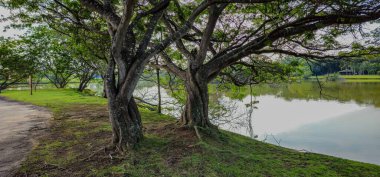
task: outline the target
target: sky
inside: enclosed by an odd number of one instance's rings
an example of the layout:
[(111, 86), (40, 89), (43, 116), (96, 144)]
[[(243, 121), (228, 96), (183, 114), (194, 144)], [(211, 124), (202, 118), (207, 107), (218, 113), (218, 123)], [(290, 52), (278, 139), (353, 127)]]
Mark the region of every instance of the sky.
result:
[[(5, 32), (4, 29), (5, 27), (11, 24), (10, 23), (9, 21), (4, 21), (0, 20), (0, 37), (15, 37), (24, 33), (24, 31), (23, 30), (15, 29), (7, 29)], [(10, 12), (9, 10), (2, 7), (0, 7), (0, 19), (2, 19), (10, 16)]]

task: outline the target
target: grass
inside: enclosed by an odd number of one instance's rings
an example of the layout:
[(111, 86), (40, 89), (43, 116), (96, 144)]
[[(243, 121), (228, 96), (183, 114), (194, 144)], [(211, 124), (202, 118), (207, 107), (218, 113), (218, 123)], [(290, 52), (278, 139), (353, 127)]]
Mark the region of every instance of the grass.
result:
[(0, 95), (9, 98), (51, 108), (55, 113), (49, 130), (39, 141), (40, 143), (34, 149), (23, 163), (16, 176), (163, 176), (367, 176), (380, 176), (380, 166), (347, 160), (319, 154), (298, 152), (293, 150), (265, 143), (232, 133), (223, 131), (219, 132), (205, 130), (201, 130), (202, 142), (196, 136), (194, 130), (177, 127), (173, 118), (155, 113), (144, 109), (140, 109), (143, 121), (145, 138), (140, 144), (138, 149), (129, 152), (124, 155), (113, 154), (109, 151), (101, 148), (110, 143), (111, 129), (109, 122), (105, 99), (83, 95), (72, 90), (40, 90), (31, 97), (27, 91), (6, 91)]
[(341, 75), (340, 77), (344, 79), (345, 82), (369, 82), (373, 83), (376, 82), (380, 82), (380, 75)]
[(380, 79), (380, 75), (340, 75), (341, 78), (348, 79)]
[(380, 79), (346, 79), (345, 82), (362, 82), (371, 83), (375, 83), (380, 82)]
[(101, 105), (105, 105), (107, 102), (107, 100), (103, 98), (92, 96), (89, 94), (82, 94), (75, 91), (75, 89), (49, 89), (45, 90), (38, 90), (31, 95), (30, 95), (28, 90), (18, 91), (10, 90), (12, 91), (6, 91), (0, 95), (13, 99), (14, 100), (29, 103), (40, 106), (47, 107), (52, 109), (57, 110), (61, 109), (61, 107), (68, 106), (74, 104), (82, 104)]
[[(380, 75), (337, 75), (337, 77), (336, 79), (346, 82), (380, 82)], [(318, 76), (318, 79), (321, 81), (325, 81), (329, 78), (334, 78), (334, 75), (332, 74), (330, 75), (324, 75)], [(316, 77), (314, 76), (310, 76), (309, 79), (312, 80), (316, 80)]]

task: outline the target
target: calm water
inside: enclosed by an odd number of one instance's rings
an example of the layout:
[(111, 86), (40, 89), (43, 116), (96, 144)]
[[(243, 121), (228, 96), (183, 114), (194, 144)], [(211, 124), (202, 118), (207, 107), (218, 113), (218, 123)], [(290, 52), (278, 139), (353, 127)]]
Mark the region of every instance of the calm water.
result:
[[(210, 116), (213, 122), (221, 128), (270, 143), (298, 150), (325, 154), (369, 163), (380, 164), (380, 83), (342, 83), (332, 82), (323, 84), (322, 95), (317, 83), (309, 82), (303, 83), (253, 86), (251, 96), (249, 87), (227, 90), (211, 89), (210, 100)], [(165, 90), (161, 88), (163, 100), (164, 113), (178, 117), (183, 107), (180, 101), (170, 96)], [(152, 103), (157, 103), (157, 87), (140, 87), (134, 94)], [(102, 84), (91, 84), (89, 88), (101, 94), (102, 90)]]

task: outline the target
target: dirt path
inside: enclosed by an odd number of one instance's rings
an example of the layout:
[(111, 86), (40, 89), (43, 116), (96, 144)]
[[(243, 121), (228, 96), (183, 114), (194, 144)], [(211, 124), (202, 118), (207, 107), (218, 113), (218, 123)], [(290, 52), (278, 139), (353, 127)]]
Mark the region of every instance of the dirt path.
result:
[(0, 97), (0, 177), (11, 176), (12, 170), (18, 167), (27, 154), (32, 148), (35, 143), (34, 138), (41, 134), (47, 126), (47, 121), (51, 116), (50, 112), (43, 108), (38, 107), (27, 104), (10, 101), (4, 99)]

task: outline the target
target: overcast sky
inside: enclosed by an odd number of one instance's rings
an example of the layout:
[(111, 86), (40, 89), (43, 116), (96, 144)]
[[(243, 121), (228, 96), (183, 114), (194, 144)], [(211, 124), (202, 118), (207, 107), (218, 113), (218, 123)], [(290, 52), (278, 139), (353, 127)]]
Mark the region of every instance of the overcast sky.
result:
[[(4, 29), (5, 27), (11, 24), (10, 23), (9, 21), (0, 21), (0, 36), (7, 37), (15, 37), (24, 33), (24, 31), (15, 29), (7, 29), (5, 32)], [(0, 7), (0, 19), (2, 19), (9, 16), (10, 15), (10, 11), (2, 7)]]

